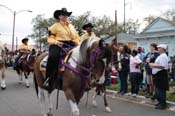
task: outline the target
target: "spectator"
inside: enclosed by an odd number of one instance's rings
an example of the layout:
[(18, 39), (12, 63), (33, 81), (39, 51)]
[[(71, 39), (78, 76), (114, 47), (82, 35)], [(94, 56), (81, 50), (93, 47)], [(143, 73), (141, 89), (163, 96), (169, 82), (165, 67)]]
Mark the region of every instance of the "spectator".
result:
[(169, 90), (168, 77), (168, 64), (169, 60), (167, 55), (166, 54), (166, 50), (167, 46), (164, 44), (160, 44), (158, 47), (157, 45), (158, 49), (158, 50), (160, 54), (155, 61), (155, 63), (150, 63), (149, 65), (152, 69), (152, 73), (155, 79), (154, 82), (155, 80), (155, 96), (158, 101), (158, 103), (155, 108), (158, 109), (165, 109), (166, 107), (166, 91)]
[(147, 80), (146, 78), (147, 82), (147, 95), (146, 96), (147, 98), (152, 97), (152, 99), (154, 99), (153, 95), (154, 89), (154, 87), (152, 75), (152, 70), (149, 66), (149, 63), (154, 63), (156, 58), (160, 55), (159, 54), (157, 50), (157, 44), (153, 43), (150, 45), (150, 51), (146, 56), (144, 59), (146, 59), (143, 61), (147, 64), (145, 66), (146, 72), (146, 76)]
[[(144, 51), (142, 47), (138, 47), (137, 53), (138, 51), (137, 56), (143, 63), (144, 59), (145, 55), (144, 56)], [(143, 66), (139, 67), (141, 68), (141, 74), (139, 83), (141, 84), (139, 84), (142, 89), (142, 84), (144, 75), (144, 71)]]
[(137, 53), (138, 51), (137, 56), (137, 58), (138, 56), (140, 60), (143, 61), (144, 61), (144, 58), (145, 56), (143, 52), (145, 51), (141, 48), (143, 47), (138, 47)]
[(120, 55), (118, 62), (119, 60), (119, 67), (118, 65), (119, 69), (118, 67), (119, 76), (121, 83), (121, 87), (119, 93), (121, 93), (123, 95), (128, 92), (128, 84), (127, 84), (129, 69), (129, 56), (128, 52), (129, 50), (128, 46), (124, 45), (125, 46), (121, 46), (119, 49)]
[(131, 54), (130, 61), (130, 74), (131, 88), (131, 93), (133, 97), (136, 97), (139, 91), (139, 82), (140, 78), (139, 80), (141, 74), (141, 70), (140, 67), (142, 62), (137, 56), (136, 58), (137, 54), (137, 51), (135, 50), (133, 50)]

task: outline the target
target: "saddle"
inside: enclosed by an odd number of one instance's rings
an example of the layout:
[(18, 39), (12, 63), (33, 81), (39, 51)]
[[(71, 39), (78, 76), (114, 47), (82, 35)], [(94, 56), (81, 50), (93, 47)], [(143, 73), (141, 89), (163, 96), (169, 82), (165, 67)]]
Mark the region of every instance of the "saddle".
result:
[[(40, 63), (40, 71), (45, 72), (46, 70), (47, 63), (48, 59), (48, 55), (46, 55)], [(67, 62), (72, 52), (72, 50), (70, 50), (63, 59), (64, 62)], [(65, 69), (65, 67), (63, 65), (60, 69), (60, 71), (64, 71)]]
[(17, 63), (18, 65), (22, 63), (25, 59), (25, 58), (29, 56), (29, 54), (23, 54), (19, 59)]

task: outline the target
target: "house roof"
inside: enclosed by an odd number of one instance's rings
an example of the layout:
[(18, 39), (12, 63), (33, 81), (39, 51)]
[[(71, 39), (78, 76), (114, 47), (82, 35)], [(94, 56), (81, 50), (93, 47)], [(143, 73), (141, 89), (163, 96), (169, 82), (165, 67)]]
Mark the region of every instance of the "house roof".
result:
[(135, 39), (138, 39), (151, 38), (163, 37), (170, 36), (175, 36), (175, 31), (162, 31), (161, 33), (159, 32), (155, 33), (157, 32), (153, 33), (145, 34), (139, 34), (135, 36)]
[[(134, 40), (135, 39), (135, 35), (128, 34), (124, 33), (121, 33), (117, 35), (117, 40), (120, 41), (123, 39), (127, 39), (128, 40), (129, 39)], [(111, 37), (105, 40), (108, 44), (109, 43), (116, 37), (114, 36)]]
[[(166, 20), (162, 18), (159, 17), (157, 18), (156, 19), (152, 21), (153, 22), (149, 24), (140, 34), (145, 34), (150, 33), (148, 34), (152, 33), (166, 31), (170, 31), (174, 30), (175, 32), (175, 23), (171, 21)], [(164, 25), (160, 25), (163, 24), (164, 23)]]

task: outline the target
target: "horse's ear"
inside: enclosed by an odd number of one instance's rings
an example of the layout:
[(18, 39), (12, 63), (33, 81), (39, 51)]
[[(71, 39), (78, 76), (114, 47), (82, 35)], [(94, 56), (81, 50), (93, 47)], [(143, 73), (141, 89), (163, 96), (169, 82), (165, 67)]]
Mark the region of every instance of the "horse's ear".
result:
[(104, 48), (106, 45), (105, 41), (102, 39), (99, 41), (99, 46), (100, 48)]

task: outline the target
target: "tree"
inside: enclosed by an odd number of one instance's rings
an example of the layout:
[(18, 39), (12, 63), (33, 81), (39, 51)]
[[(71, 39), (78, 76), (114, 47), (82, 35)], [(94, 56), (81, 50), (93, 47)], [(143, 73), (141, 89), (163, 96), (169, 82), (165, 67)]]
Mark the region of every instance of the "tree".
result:
[(94, 28), (93, 29), (95, 33), (98, 37), (104, 38), (112, 36), (115, 34), (114, 29), (114, 21), (111, 20), (110, 17), (104, 15), (103, 17), (93, 17), (91, 16), (91, 12), (87, 11), (89, 12), (86, 12), (79, 16), (74, 16), (70, 17), (70, 20), (71, 22), (75, 27), (79, 33), (79, 35), (82, 35), (83, 33), (82, 26), (87, 23), (90, 22), (94, 25)]
[(44, 46), (45, 45), (47, 45), (48, 27), (49, 27), (56, 21), (52, 18), (46, 19), (45, 20), (44, 15), (38, 15), (32, 20), (33, 28), (33, 33), (29, 36), (36, 40), (37, 46), (39, 43), (40, 51), (43, 43)]
[(94, 31), (98, 37), (106, 38), (107, 37), (111, 36), (115, 34), (114, 31), (114, 23), (109, 17), (105, 16), (104, 16), (101, 18), (94, 17), (92, 18), (91, 19), (94, 25)]
[(89, 20), (91, 12), (89, 11), (86, 12), (81, 15), (77, 16), (71, 16), (70, 19), (71, 23), (74, 25), (77, 30), (80, 36), (81, 34), (82, 36), (83, 31), (82, 30), (82, 26), (87, 23), (89, 22)]
[(168, 20), (171, 21), (175, 20), (174, 19), (175, 13), (175, 9), (171, 9), (167, 10), (164, 14), (163, 12), (163, 17)]
[(138, 18), (137, 20), (129, 19), (126, 24), (126, 33), (133, 34), (139, 33), (138, 32), (140, 25)]
[(156, 18), (156, 17), (152, 15), (148, 15), (150, 16), (144, 18), (143, 20), (146, 24), (146, 26), (147, 26), (153, 22)]

